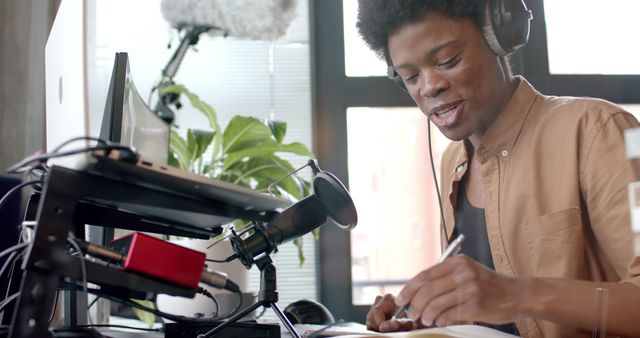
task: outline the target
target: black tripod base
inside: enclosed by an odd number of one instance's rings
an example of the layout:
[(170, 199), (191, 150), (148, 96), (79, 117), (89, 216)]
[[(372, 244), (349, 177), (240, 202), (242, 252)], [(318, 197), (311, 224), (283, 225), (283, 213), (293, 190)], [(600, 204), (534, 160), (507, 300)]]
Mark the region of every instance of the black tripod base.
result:
[[(230, 324), (223, 330), (214, 336), (216, 338), (236, 338), (240, 337), (253, 338), (281, 338), (281, 332), (279, 324), (266, 324), (249, 321), (247, 322), (235, 322)], [(188, 324), (170, 323), (165, 324), (165, 338), (194, 338), (201, 334), (205, 334), (214, 328), (220, 325), (224, 321), (213, 321), (209, 323)]]
[(281, 309), (277, 306), (278, 294), (276, 284), (276, 270), (269, 255), (264, 255), (256, 260), (256, 265), (260, 268), (261, 276), (260, 290), (258, 294), (259, 301), (241, 311), (208, 332), (197, 336), (197, 338), (220, 337), (220, 333), (246, 315), (259, 307), (271, 307), (282, 323), (291, 334), (293, 338), (298, 338), (302, 337), (296, 331), (292, 324), (286, 317)]

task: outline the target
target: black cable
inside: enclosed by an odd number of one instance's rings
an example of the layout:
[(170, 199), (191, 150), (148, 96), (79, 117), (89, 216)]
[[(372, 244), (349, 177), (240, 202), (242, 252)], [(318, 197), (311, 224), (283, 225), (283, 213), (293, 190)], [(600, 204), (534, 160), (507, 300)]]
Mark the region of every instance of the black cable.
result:
[(6, 249), (1, 252), (0, 253), (0, 258), (11, 252), (16, 251), (29, 245), (31, 243), (29, 242), (23, 242), (25, 243), (20, 243)]
[(96, 296), (96, 298), (88, 305), (87, 310), (88, 310), (101, 298), (100, 296)]
[(208, 262), (219, 263), (226, 263), (232, 261), (235, 257), (236, 256), (231, 256), (223, 260), (213, 259), (206, 259), (204, 260)]
[(59, 294), (59, 291), (56, 291), (55, 294), (54, 306), (53, 307), (48, 321), (49, 326), (52, 322), (58, 305)]
[(46, 164), (42, 163), (34, 166), (27, 172), (27, 176), (29, 181), (33, 181), (33, 180), (42, 182), (39, 184), (34, 184), (32, 189), (38, 192), (42, 191), (44, 180), (49, 168)]
[(87, 152), (100, 151), (106, 151), (119, 150), (128, 152), (134, 156), (138, 156), (137, 155), (134, 150), (128, 147), (120, 145), (110, 145), (106, 146), (94, 146), (56, 153), (47, 153), (39, 155), (34, 155), (30, 156), (11, 166), (7, 169), (7, 173), (16, 173), (21, 172), (19, 170), (34, 162), (39, 162), (46, 161), (53, 158), (63, 157), (73, 155), (79, 154)]
[(50, 153), (56, 153), (65, 146), (71, 143), (82, 140), (90, 141), (94, 141), (108, 147), (109, 143), (107, 141), (94, 137), (80, 136), (79, 137), (75, 137), (68, 140), (57, 146), (57, 147), (50, 151)]
[[(116, 328), (120, 328), (136, 330), (150, 332), (164, 332), (164, 330), (160, 328), (143, 328), (131, 326), (122, 325), (114, 324), (87, 324), (83, 325), (75, 325), (71, 328), (85, 328), (104, 327), (108, 328), (111, 327)], [(57, 329), (53, 331), (57, 331)]]
[(239, 290), (238, 292), (234, 292), (235, 295), (237, 295), (237, 302), (235, 307), (227, 314), (226, 314), (220, 318), (224, 319), (228, 318), (236, 314), (240, 309), (242, 305), (242, 298), (243, 300), (242, 294)]
[(85, 295), (88, 295), (88, 288), (87, 286), (88, 282), (86, 263), (84, 255), (79, 245), (76, 241), (75, 237), (71, 234), (69, 234), (68, 238), (67, 238), (69, 242), (74, 248), (77, 252), (79, 256), (81, 262), (82, 278), (82, 288)]
[(3, 313), (5, 307), (14, 300), (19, 297), (21, 293), (19, 292), (16, 293), (8, 297), (0, 303), (0, 313)]
[(262, 307), (262, 308), (261, 312), (257, 315), (256, 316), (255, 318), (256, 320), (261, 318), (266, 312), (266, 307)]
[[(178, 323), (195, 324), (209, 323), (213, 320), (222, 320), (227, 318), (227, 316), (211, 318), (194, 318), (171, 314), (152, 308), (141, 305), (131, 300), (117, 297), (106, 293), (98, 289), (89, 288), (88, 292), (101, 297), (102, 298), (111, 300), (128, 306), (135, 307), (141, 310), (149, 312), (155, 315)], [(64, 282), (65, 285), (73, 289), (82, 289), (75, 284)]]
[(147, 102), (149, 107), (153, 106), (152, 105), (152, 102), (153, 94), (157, 89), (158, 88), (157, 85), (154, 85), (151, 89), (149, 94)]
[[(31, 162), (35, 161), (43, 157), (51, 158), (56, 157), (59, 157), (54, 155), (61, 154), (66, 154), (64, 153), (58, 153), (60, 149), (67, 145), (76, 141), (82, 140), (95, 141), (103, 146), (97, 148), (104, 149), (108, 149), (112, 147), (118, 147), (121, 145), (114, 145), (108, 142), (98, 138), (94, 137), (83, 137), (76, 137), (68, 140), (64, 142), (49, 152), (47, 153), (29, 156), (13, 166), (6, 170), (10, 173), (23, 167), (27, 164)], [(28, 174), (31, 175), (33, 171), (39, 170), (45, 173), (49, 170), (45, 163), (40, 163), (29, 170)], [(28, 160), (25, 164), (24, 162)]]
[[(19, 259), (23, 252), (19, 252), (13, 251), (9, 257), (7, 259), (0, 270), (0, 279), (4, 273), (6, 268), (10, 266), (13, 266), (16, 260)], [(10, 289), (10, 285), (7, 285), (7, 289), (5, 290), (0, 290), (0, 292), (1, 292), (6, 295), (6, 293), (8, 293)], [(8, 270), (11, 271), (13, 270)]]
[[(102, 297), (100, 296), (96, 296), (92, 301), (87, 307), (87, 311), (89, 311), (92, 306)], [(116, 267), (110, 262), (105, 262), (107, 263), (106, 266), (109, 267)]]
[(14, 251), (11, 254), (7, 259), (0, 270), (0, 279), (4, 273), (5, 269), (12, 264), (17, 259), (16, 255), (18, 255), (20, 254)]
[(31, 185), (34, 185), (43, 182), (40, 180), (32, 180), (34, 181), (30, 181), (24, 182), (14, 187), (7, 192), (0, 200), (0, 210), (12, 195), (24, 187)]
[(215, 317), (218, 315), (220, 308), (219, 304), (215, 296), (212, 294), (207, 290), (201, 287), (198, 287), (197, 292), (211, 299), (214, 303), (216, 307), (214, 312), (213, 313), (213, 317)]
[(442, 227), (441, 229), (444, 229), (444, 237), (449, 245), (450, 243), (450, 238), (449, 238), (444, 216), (442, 200), (437, 178), (434, 161), (433, 162), (433, 157), (431, 137), (431, 122), (427, 121), (428, 125), (429, 155), (432, 172), (436, 190), (438, 201)]
[(63, 328), (50, 329), (49, 333), (50, 333), (49, 337), (62, 338), (104, 338), (106, 337), (95, 329), (91, 328), (66, 327), (61, 327)]

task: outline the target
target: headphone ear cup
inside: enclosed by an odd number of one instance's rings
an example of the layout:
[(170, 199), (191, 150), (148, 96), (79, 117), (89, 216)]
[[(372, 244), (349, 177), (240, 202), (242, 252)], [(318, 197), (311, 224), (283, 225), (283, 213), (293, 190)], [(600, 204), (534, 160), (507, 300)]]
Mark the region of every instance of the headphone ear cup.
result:
[(394, 82), (399, 88), (405, 92), (409, 92), (408, 91), (402, 79), (395, 71), (394, 67), (390, 64), (387, 69), (387, 75), (390, 79), (394, 81)]
[(487, 0), (484, 17), (483, 32), (485, 38), (490, 47), (496, 55), (502, 56), (506, 56), (514, 53), (528, 42), (530, 27), (530, 21), (532, 18), (532, 13), (527, 8), (523, 0)]

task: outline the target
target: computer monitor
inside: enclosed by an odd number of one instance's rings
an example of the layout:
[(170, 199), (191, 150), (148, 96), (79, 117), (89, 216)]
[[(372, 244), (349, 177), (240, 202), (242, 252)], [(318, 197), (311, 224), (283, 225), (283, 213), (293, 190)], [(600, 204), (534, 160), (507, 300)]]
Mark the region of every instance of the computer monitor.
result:
[(104, 111), (100, 134), (100, 138), (106, 140), (134, 147), (143, 159), (165, 165), (168, 161), (169, 145), (169, 126), (157, 116), (151, 110), (140, 96), (136, 88), (132, 77), (127, 53), (120, 52), (115, 54), (115, 59)]
[[(86, 1), (64, 0), (60, 4), (45, 47), (45, 88), (46, 110), (45, 118), (46, 124), (46, 150), (50, 151), (62, 143), (74, 137), (87, 136), (89, 132), (87, 65)], [(73, 165), (74, 159), (64, 159), (57, 159), (55, 164), (66, 165)]]

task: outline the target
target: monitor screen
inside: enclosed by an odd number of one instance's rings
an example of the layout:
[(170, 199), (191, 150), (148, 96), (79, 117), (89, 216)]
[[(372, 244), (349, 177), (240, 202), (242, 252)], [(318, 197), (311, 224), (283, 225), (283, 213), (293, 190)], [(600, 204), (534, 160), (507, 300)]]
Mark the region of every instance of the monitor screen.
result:
[(143, 159), (163, 164), (168, 163), (169, 141), (169, 126), (152, 112), (137, 91), (131, 73), (127, 53), (121, 52), (116, 54), (101, 127), (100, 138), (106, 140), (134, 147)]

